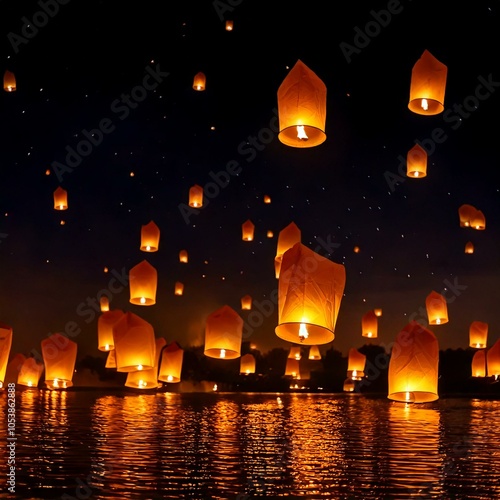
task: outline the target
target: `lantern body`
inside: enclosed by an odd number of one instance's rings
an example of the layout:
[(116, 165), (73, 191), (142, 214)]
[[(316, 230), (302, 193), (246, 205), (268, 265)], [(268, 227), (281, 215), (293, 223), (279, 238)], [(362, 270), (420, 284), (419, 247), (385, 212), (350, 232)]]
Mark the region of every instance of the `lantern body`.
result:
[(302, 356), (301, 355), (301, 347), (299, 346), (292, 346), (290, 349), (289, 353), (288, 358), (292, 358), (298, 360), (300, 360)]
[(177, 296), (183, 296), (184, 284), (180, 282), (176, 282), (175, 285), (174, 290), (174, 294)]
[(206, 87), (206, 77), (204, 73), (200, 72), (195, 75), (193, 82), (193, 89), (197, 91), (204, 91)]
[(335, 263), (321, 256), (300, 243), (296, 243), (293, 247), (284, 253), (280, 271), (278, 291), (278, 325), (275, 330), (276, 336), (292, 343), (299, 343), (307, 345), (321, 345), (331, 342), (334, 338), (334, 332), (345, 284), (345, 269), (343, 265)]
[(472, 359), (471, 367), (472, 377), (486, 377), (486, 353), (483, 349), (475, 353)]
[(226, 32), (227, 31), (232, 31), (234, 26), (234, 24), (232, 20), (226, 20), (225, 25)]
[(294, 222), (292, 222), (282, 230), (280, 232), (278, 236), (277, 249), (275, 260), (275, 273), (276, 279), (279, 279), (281, 264), (284, 253), (291, 248), (297, 243), (301, 243), (301, 231)]
[(438, 325), (443, 324), (448, 322), (448, 318), (447, 305), (446, 300), (444, 296), (433, 290), (426, 298), (426, 307), (428, 319), (430, 325)]
[(188, 263), (188, 252), (185, 250), (181, 250), (179, 253), (179, 261), (182, 263)]
[(369, 311), (363, 315), (362, 320), (362, 336), (369, 338), (378, 338), (378, 321), (377, 316), (374, 311)]
[(459, 207), (459, 213), (460, 227), (471, 227), (471, 222), (477, 212), (476, 208), (468, 204), (464, 204)]
[(412, 321), (397, 335), (395, 344), (392, 349), (389, 365), (388, 380), (388, 398), (396, 401), (421, 403), (434, 401), (438, 399), (438, 376), (439, 348), (436, 336), (416, 321)]
[(137, 305), (148, 306), (156, 304), (157, 274), (156, 269), (145, 260), (143, 261), (131, 269), (130, 268), (129, 275), (130, 302)]
[(487, 371), (488, 377), (493, 377), (498, 378), (500, 375), (500, 340), (499, 338), (487, 352), (486, 359), (487, 357)]
[(360, 251), (360, 247), (358, 246), (354, 246), (353, 250), (355, 254), (356, 253), (359, 253)]
[(113, 348), (113, 350), (109, 351), (106, 361), (105, 368), (117, 368), (116, 359), (116, 352)]
[(15, 75), (11, 71), (7, 70), (6, 70), (4, 74), (4, 81), (3, 79), (4, 86), (4, 90), (8, 92), (12, 92), (17, 90)]
[(100, 316), (99, 315), (97, 328), (98, 330), (98, 350), (106, 352), (114, 349), (113, 327), (117, 321), (121, 319), (124, 314), (122, 310), (117, 309), (115, 310), (103, 312)]
[(154, 367), (156, 354), (156, 343), (153, 326), (146, 321), (133, 313), (127, 312), (113, 325), (113, 336), (115, 349), (116, 363), (116, 368), (118, 372), (127, 372), (150, 369)]
[(252, 306), (252, 297), (249, 295), (245, 295), (245, 296), (241, 298), (241, 309), (244, 310), (251, 310)]
[(230, 307), (225, 305), (209, 315), (206, 321), (204, 354), (209, 357), (221, 359), (234, 359), (240, 357), (243, 325), (243, 319)]
[(267, 237), (269, 238), (273, 238), (274, 234), (273, 235), (273, 231), (269, 230), (267, 232)]
[(100, 308), (101, 312), (106, 312), (110, 310), (109, 302), (109, 298), (106, 296), (102, 296), (100, 299)]
[(159, 371), (158, 380), (169, 383), (177, 383), (181, 381), (181, 377), (183, 358), (183, 354), (184, 352), (176, 342), (171, 342), (162, 352), (161, 361)]
[(265, 204), (269, 204), (271, 203), (271, 199), (269, 195), (265, 195), (263, 199)]
[(382, 309), (383, 308), (376, 308), (374, 309), (374, 313), (377, 317), (381, 317), (383, 312)]
[(253, 355), (248, 353), (241, 357), (240, 362), (240, 374), (254, 374), (255, 372), (256, 367), (256, 363), (255, 359)]
[(63, 189), (63, 188), (59, 186), (54, 192), (53, 194), (54, 200), (54, 209), (57, 210), (64, 210), (68, 209), (68, 202), (67, 191)]
[(196, 184), (190, 188), (189, 193), (189, 206), (194, 208), (198, 208), (202, 207), (203, 203), (203, 188)]
[(13, 331), (11, 327), (0, 323), (0, 389), (4, 387), (5, 383), (5, 379), (8, 362), (9, 357), (12, 344), (12, 333)]
[(346, 392), (353, 392), (355, 388), (355, 383), (352, 379), (346, 378), (343, 385), (343, 391)]
[(441, 113), (444, 109), (444, 102), (447, 74), (447, 66), (436, 59), (429, 51), (425, 50), (420, 58), (413, 67), (411, 78), (410, 95), (408, 107), (412, 112), (422, 115), (435, 115)]
[(45, 384), (50, 389), (65, 389), (74, 385), (72, 381), (77, 355), (77, 344), (62, 334), (56, 333), (41, 341), (43, 361), (45, 368)]
[(10, 383), (16, 383), (18, 378), (19, 373), (22, 366), (26, 359), (23, 353), (16, 353), (10, 360), (7, 365), (3, 383), (3, 386)]
[(163, 338), (157, 338), (155, 341), (156, 354), (155, 355), (155, 365), (150, 369), (128, 372), (125, 384), (124, 386), (139, 389), (151, 389), (159, 387), (158, 376), (158, 372), (159, 360), (162, 349), (166, 344), (166, 340)]
[(426, 177), (427, 173), (427, 152), (419, 144), (415, 144), (415, 146), (408, 151), (407, 158), (407, 176), (413, 178), (421, 178)]
[(253, 241), (254, 237), (254, 234), (255, 226), (249, 219), (242, 224), (242, 237), (243, 241)]
[(160, 235), (160, 231), (157, 225), (151, 220), (149, 223), (141, 227), (141, 243), (140, 250), (146, 252), (154, 252), (158, 251)]
[(488, 328), (488, 324), (484, 322), (478, 321), (473, 321), (470, 326), (469, 331), (469, 347), (481, 349), (486, 348), (487, 344)]
[(326, 117), (326, 101), (327, 89), (321, 79), (299, 59), (278, 88), (278, 107), (279, 129), (278, 139), (285, 145), (301, 148), (313, 147), (322, 144), (326, 139), (325, 129)]
[(285, 376), (290, 376), (293, 378), (300, 379), (300, 375), (299, 360), (298, 360), (294, 358), (287, 358), (287, 360), (285, 370)]
[(319, 347), (315, 345), (314, 345), (310, 347), (308, 359), (311, 360), (320, 360), (321, 358), (321, 354), (319, 350)]
[(365, 375), (364, 371), (366, 363), (366, 356), (354, 348), (349, 349), (348, 362), (347, 377), (355, 381), (356, 380), (361, 380)]
[(28, 357), (30, 358), (26, 358), (21, 367), (17, 380), (17, 384), (22, 385), (29, 387), (37, 387), (42, 374), (44, 369), (43, 363), (39, 362), (33, 357)]
[(468, 254), (473, 254), (474, 252), (474, 247), (473, 243), (469, 241), (469, 242), (466, 243), (465, 248), (465, 253)]
[(471, 219), (470, 224), (473, 229), (480, 230), (484, 230), (486, 226), (485, 216), (484, 215), (482, 211), (478, 210), (477, 209), (474, 213), (473, 217)]

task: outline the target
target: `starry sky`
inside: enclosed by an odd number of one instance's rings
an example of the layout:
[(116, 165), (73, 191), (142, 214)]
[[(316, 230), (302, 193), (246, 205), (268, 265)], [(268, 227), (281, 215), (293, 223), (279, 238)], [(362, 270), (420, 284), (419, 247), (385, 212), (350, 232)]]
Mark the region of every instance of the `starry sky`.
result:
[[(279, 317), (272, 299), (278, 287), (273, 268), (278, 232), (293, 221), (301, 229), (303, 244), (346, 268), (346, 285), (332, 345), (343, 353), (366, 342), (361, 336), (361, 315), (374, 308), (383, 308), (377, 343), (387, 347), (411, 318), (426, 324), (425, 297), (433, 290), (446, 294), (450, 322), (433, 328), (442, 349), (467, 347), (470, 322), (478, 320), (489, 323), (489, 347), (500, 337), (498, 282), (500, 271), (498, 116), (500, 111), (499, 2), (494, 0), (459, 3), (402, 0), (343, 2), (327, 8), (327, 2), (313, 1), (303, 5), (281, 1), (241, 0), (158, 2), (74, 1), (44, 2), (0, 3), (2, 73), (7, 69), (16, 75), (17, 91), (0, 95), (0, 321), (14, 328), (12, 352), (28, 355), (50, 333), (67, 331), (79, 345), (79, 354), (101, 355), (97, 348), (97, 297), (111, 292), (111, 306), (137, 314), (154, 325), (156, 335), (185, 346), (203, 344), (206, 316), (226, 304), (237, 310), (248, 325), (250, 311), (241, 311), (240, 298), (248, 293), (254, 299), (253, 321), (244, 338), (261, 350), (290, 346), (273, 333)], [(300, 58), (327, 86), (326, 141), (318, 147), (298, 149), (283, 145), (276, 136), (277, 90), (289, 70)], [(411, 68), (426, 49), (448, 67), (444, 115), (418, 116), (408, 109)], [(128, 270), (145, 259), (158, 270), (157, 302), (153, 307), (129, 304)], [(416, 142), (428, 150), (428, 176), (422, 179), (408, 179), (399, 165)], [(469, 203), (486, 214), (485, 231), (459, 227), (458, 207)], [(153, 220), (161, 230), (159, 252), (147, 254), (139, 250), (141, 226)], [(195, 212), (186, 210), (189, 188), (197, 183), (212, 193), (208, 204)], [(53, 209), (53, 192), (59, 185), (68, 191), (68, 211)], [(255, 224), (255, 239), (243, 242), (240, 227), (248, 218)], [(94, 142), (79, 161), (66, 156), (91, 137)], [(193, 91), (193, 76), (201, 70), (208, 78), (205, 92)], [(174, 296), (175, 281), (184, 283), (184, 296)], [(178, 262), (181, 249), (189, 251), (188, 265)], [(474, 255), (463, 252), (468, 240), (475, 245)], [(227, 19), (235, 21), (233, 31), (224, 30)], [(238, 171), (237, 175), (227, 175), (228, 164)], [(431, 138), (441, 128), (440, 144)]]

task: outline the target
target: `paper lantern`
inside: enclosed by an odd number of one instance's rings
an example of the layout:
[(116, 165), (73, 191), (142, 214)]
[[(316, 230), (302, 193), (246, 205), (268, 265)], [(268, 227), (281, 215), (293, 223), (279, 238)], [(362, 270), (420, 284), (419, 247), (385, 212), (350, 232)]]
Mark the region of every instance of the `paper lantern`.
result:
[(284, 253), (280, 273), (278, 289), (278, 325), (275, 329), (276, 336), (291, 343), (299, 343), (307, 345), (321, 345), (331, 342), (335, 337), (334, 332), (345, 284), (345, 269), (343, 265), (335, 263), (321, 256), (300, 243), (296, 243), (293, 247)]
[(343, 391), (346, 392), (353, 392), (355, 388), (355, 383), (352, 379), (346, 378), (343, 385)]
[(395, 401), (421, 403), (434, 401), (438, 399), (438, 378), (439, 346), (435, 334), (416, 321), (412, 321), (398, 334), (392, 349), (389, 365), (388, 378), (388, 398)]
[(287, 358), (287, 360), (285, 370), (285, 376), (290, 376), (293, 378), (300, 379), (300, 375), (299, 360), (298, 360), (294, 358)]
[(375, 316), (380, 317), (381, 317), (383, 312), (382, 309), (383, 308), (376, 308), (372, 311), (374, 312)]
[(145, 260), (129, 270), (130, 303), (143, 306), (150, 306), (156, 304), (157, 272), (155, 268)]
[(20, 369), (17, 380), (17, 384), (29, 387), (37, 387), (44, 370), (44, 365), (33, 357), (27, 357), (23, 363)]
[(114, 349), (113, 328), (117, 321), (123, 317), (124, 313), (122, 310), (117, 309), (103, 312), (99, 317), (97, 326), (98, 334), (98, 350), (106, 352)]
[(294, 222), (292, 222), (282, 230), (280, 232), (278, 236), (277, 248), (277, 252), (275, 258), (275, 274), (277, 280), (279, 278), (282, 259), (285, 252), (291, 248), (297, 243), (301, 243), (301, 231)]
[(11, 327), (0, 323), (0, 389), (4, 387), (5, 381), (6, 371), (12, 343), (12, 333), (13, 331)]
[(300, 360), (302, 356), (301, 353), (301, 347), (299, 346), (292, 346), (290, 349), (289, 353), (288, 358), (292, 358), (298, 360)]
[(190, 188), (189, 193), (189, 206), (194, 208), (198, 208), (202, 207), (203, 203), (203, 188), (196, 184)]
[(146, 252), (154, 252), (158, 251), (160, 235), (160, 231), (157, 225), (151, 220), (149, 223), (141, 227), (141, 243), (140, 250)]
[(471, 226), (471, 222), (475, 215), (477, 211), (476, 208), (471, 205), (467, 204), (464, 204), (459, 207), (459, 213), (460, 227), (469, 227)]
[(124, 386), (139, 389), (153, 389), (159, 387), (158, 376), (159, 359), (163, 348), (166, 344), (166, 340), (160, 337), (155, 339), (155, 346), (156, 350), (155, 357), (155, 363), (152, 368), (138, 371), (128, 372), (127, 377)]
[(361, 380), (365, 375), (364, 371), (366, 363), (366, 356), (354, 348), (349, 349), (348, 362), (347, 376), (354, 381), (357, 380)]
[(411, 78), (410, 95), (408, 107), (412, 112), (422, 115), (435, 115), (441, 113), (444, 109), (444, 103), (447, 75), (447, 66), (442, 63), (433, 56), (429, 51), (425, 50), (420, 58), (413, 67)]
[(241, 309), (244, 310), (251, 310), (252, 306), (252, 297), (249, 295), (245, 295), (245, 296), (241, 298)]
[(159, 371), (158, 380), (168, 383), (177, 383), (181, 381), (181, 376), (184, 352), (176, 342), (173, 342), (163, 349), (161, 359)]
[(175, 285), (174, 290), (174, 294), (177, 296), (182, 296), (183, 294), (184, 288), (184, 284), (180, 282), (176, 282)]
[(429, 325), (439, 325), (444, 324), (448, 322), (448, 318), (447, 305), (446, 300), (444, 296), (433, 290), (426, 298), (426, 307), (428, 318)]
[(271, 199), (269, 195), (265, 195), (264, 198), (264, 202), (265, 204), (269, 204), (271, 203)]
[(499, 338), (487, 352), (486, 359), (487, 357), (487, 369), (488, 377), (494, 377), (496, 380), (500, 375), (500, 340)]
[(407, 176), (411, 178), (421, 178), (426, 177), (427, 173), (427, 152), (419, 144), (415, 144), (409, 151), (407, 155)]
[(232, 31), (234, 26), (234, 24), (232, 20), (226, 20), (225, 25), (226, 32), (227, 31)]
[(474, 247), (473, 243), (469, 241), (469, 242), (466, 243), (465, 248), (465, 253), (468, 254), (473, 254), (474, 252)]
[(107, 296), (102, 296), (100, 299), (100, 308), (101, 312), (106, 312), (110, 310), (109, 299)]
[(188, 263), (188, 252), (185, 250), (181, 250), (179, 253), (179, 261), (182, 263)]
[(369, 338), (378, 338), (378, 318), (373, 310), (369, 311), (362, 316), (362, 336)]
[(197, 91), (204, 91), (206, 87), (206, 77), (204, 73), (200, 72), (195, 75), (193, 82), (193, 89)]
[(53, 194), (54, 200), (54, 209), (59, 210), (64, 210), (68, 209), (68, 202), (67, 191), (63, 189), (63, 188), (59, 186), (54, 192)]
[(115, 349), (116, 363), (116, 368), (118, 372), (127, 372), (151, 369), (155, 366), (156, 352), (156, 342), (154, 330), (151, 324), (133, 313), (127, 312), (113, 325), (113, 336)]
[(326, 100), (327, 90), (325, 85), (319, 77), (299, 59), (278, 88), (278, 107), (279, 129), (278, 139), (284, 144), (292, 147), (303, 148), (318, 146), (326, 140), (325, 128), (326, 118)]
[(41, 345), (43, 361), (45, 368), (45, 383), (48, 388), (52, 390), (66, 389), (73, 386), (73, 375), (75, 367), (77, 354), (77, 344), (66, 336), (56, 333), (41, 341)]
[(486, 226), (485, 216), (484, 215), (482, 211), (478, 210), (476, 210), (472, 218), (471, 217), (470, 225), (473, 229), (480, 230), (484, 230)]
[(359, 253), (360, 251), (360, 247), (358, 246), (354, 246), (353, 250), (355, 254), (356, 253)]
[(254, 374), (256, 369), (256, 362), (255, 357), (251, 354), (246, 354), (240, 358), (240, 374)]
[(475, 353), (472, 359), (471, 366), (472, 377), (486, 377), (486, 353), (483, 349)]
[(116, 369), (117, 368), (116, 359), (116, 352), (113, 348), (113, 350), (109, 351), (106, 361), (105, 368), (112, 368)]
[(488, 324), (484, 322), (478, 321), (473, 321), (470, 326), (469, 331), (469, 347), (481, 349), (487, 347)]
[(269, 238), (273, 238), (274, 234), (273, 231), (269, 230), (267, 232), (267, 237)]
[(8, 92), (12, 92), (17, 90), (15, 74), (8, 70), (6, 70), (4, 74), (4, 81), (3, 79), (4, 86), (4, 90)]
[(209, 357), (223, 359), (234, 359), (240, 357), (243, 326), (243, 319), (230, 307), (225, 305), (209, 315), (206, 321), (204, 354)]
[(254, 234), (255, 226), (249, 219), (242, 224), (242, 237), (243, 241), (253, 241), (254, 237)]
[(20, 370), (22, 366), (26, 359), (23, 353), (16, 353), (10, 360), (7, 365), (3, 383), (4, 387), (10, 383), (16, 383), (19, 375)]
[(320, 360), (321, 358), (321, 354), (318, 346), (314, 345), (310, 347), (308, 358), (310, 360)]

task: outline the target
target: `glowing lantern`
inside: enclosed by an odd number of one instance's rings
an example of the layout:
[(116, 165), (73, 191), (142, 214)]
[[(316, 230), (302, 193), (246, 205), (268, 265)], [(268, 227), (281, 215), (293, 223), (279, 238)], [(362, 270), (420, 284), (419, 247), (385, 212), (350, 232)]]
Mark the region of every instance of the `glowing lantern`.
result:
[(183, 354), (184, 352), (176, 342), (173, 342), (163, 349), (162, 354), (158, 378), (159, 381), (170, 383), (177, 383), (181, 381), (181, 377), (183, 358)]
[(182, 263), (188, 263), (188, 252), (185, 250), (181, 250), (179, 253), (179, 261)]
[(256, 365), (256, 361), (253, 355), (251, 354), (246, 354), (240, 358), (240, 374), (253, 374), (255, 373)]
[(244, 310), (251, 310), (252, 306), (252, 297), (249, 295), (245, 295), (245, 296), (241, 298), (241, 309)]
[(107, 296), (102, 296), (100, 299), (100, 308), (101, 312), (106, 312), (110, 310), (109, 299)]
[(129, 271), (130, 302), (137, 305), (148, 306), (156, 304), (157, 273), (156, 269), (145, 260), (144, 260)]
[(26, 359), (23, 353), (17, 353), (12, 357), (7, 366), (4, 378), (3, 386), (10, 383), (16, 383), (21, 367)]
[(471, 219), (470, 224), (473, 229), (480, 230), (484, 230), (486, 225), (485, 217), (482, 211), (478, 210), (476, 210), (473, 217)]
[(476, 208), (471, 205), (465, 204), (464, 204), (459, 207), (459, 211), (460, 227), (469, 227), (471, 226), (471, 222), (475, 215), (477, 211)]
[(254, 237), (254, 234), (255, 226), (249, 219), (242, 224), (242, 237), (243, 241), (253, 241)]
[(433, 291), (426, 297), (426, 308), (428, 317), (429, 325), (439, 325), (444, 324), (448, 322), (448, 318), (447, 305), (445, 297), (437, 292)]
[(163, 338), (157, 338), (155, 341), (156, 354), (155, 355), (155, 363), (152, 368), (138, 371), (128, 372), (125, 384), (126, 387), (141, 389), (150, 389), (159, 387), (158, 376), (159, 359), (163, 348), (166, 344), (166, 340)]
[(189, 193), (189, 206), (191, 207), (198, 208), (202, 207), (203, 203), (203, 188), (196, 184), (190, 188)]
[(116, 361), (116, 368), (118, 372), (127, 372), (150, 369), (155, 366), (156, 346), (156, 342), (153, 328), (151, 324), (133, 313), (127, 312), (113, 325), (113, 333)]
[(273, 235), (273, 231), (269, 230), (267, 232), (267, 237), (269, 238), (273, 238), (274, 234)]
[(355, 383), (352, 379), (346, 378), (343, 385), (343, 391), (346, 392), (353, 392), (355, 388)]
[(486, 353), (483, 349), (475, 353), (472, 359), (471, 367), (472, 377), (486, 377)]
[(77, 344), (62, 334), (56, 333), (41, 341), (41, 345), (43, 361), (45, 368), (45, 384), (50, 389), (65, 389), (74, 385), (72, 381), (77, 355)]
[(234, 26), (233, 21), (231, 20), (226, 20), (225, 27), (226, 31), (232, 31)]
[(354, 246), (353, 250), (355, 254), (356, 253), (359, 253), (360, 251), (360, 247), (358, 246)]
[(277, 248), (277, 252), (275, 258), (275, 273), (276, 279), (279, 279), (281, 264), (284, 253), (291, 248), (297, 243), (301, 243), (301, 231), (294, 222), (292, 222), (282, 230), (280, 232), (278, 236)]
[(17, 90), (15, 75), (11, 71), (7, 70), (6, 70), (4, 74), (4, 90), (8, 92), (12, 92)]
[(468, 254), (473, 254), (474, 252), (474, 247), (473, 243), (469, 241), (469, 242), (466, 243), (465, 248), (465, 253)]
[(290, 349), (289, 353), (288, 358), (292, 358), (298, 360), (302, 359), (301, 358), (301, 347), (299, 346), (292, 346)]
[(225, 305), (209, 315), (206, 321), (204, 354), (209, 357), (223, 359), (234, 359), (240, 357), (243, 328), (243, 319), (230, 307)]
[(100, 316), (99, 315), (97, 328), (98, 330), (98, 350), (106, 352), (114, 349), (113, 328), (117, 321), (123, 317), (124, 313), (122, 310), (117, 309), (115, 310), (103, 312)]
[(325, 129), (326, 115), (326, 100), (327, 90), (325, 85), (319, 77), (305, 65), (302, 61), (298, 60), (281, 84), (278, 90), (279, 139), (285, 145), (301, 148), (313, 147), (322, 144), (326, 139)]
[(109, 351), (106, 361), (105, 368), (115, 368), (115, 370), (117, 366), (116, 361), (116, 351), (114, 350), (110, 350), (112, 351)]
[(276, 336), (291, 343), (299, 343), (307, 345), (321, 345), (331, 342), (335, 337), (334, 332), (345, 284), (345, 269), (343, 265), (335, 263), (321, 256), (300, 243), (296, 243), (293, 247), (284, 253), (281, 266), (278, 290), (278, 325), (275, 329)]
[(366, 356), (354, 348), (349, 349), (348, 362), (347, 377), (355, 381), (356, 380), (361, 380), (365, 375), (364, 371), (366, 363)]
[(25, 359), (20, 369), (17, 380), (17, 384), (29, 387), (37, 387), (42, 374), (44, 369), (44, 365), (33, 357), (30, 357)]
[(193, 89), (199, 91), (204, 91), (206, 87), (206, 77), (204, 73), (200, 72), (195, 75), (193, 83)]
[(287, 358), (287, 360), (285, 370), (285, 376), (290, 376), (294, 378), (300, 379), (300, 375), (299, 360), (298, 360), (294, 358)]
[(380, 317), (382, 316), (382, 312), (383, 312), (381, 308), (376, 308), (372, 311), (374, 311), (375, 316)]
[(266, 195), (264, 197), (264, 202), (265, 204), (269, 204), (271, 203), (271, 199), (270, 196)]
[(470, 326), (469, 331), (469, 347), (481, 349), (487, 347), (488, 324), (480, 321), (473, 321)]
[(140, 250), (146, 252), (154, 252), (158, 251), (160, 235), (160, 231), (157, 225), (151, 220), (149, 223), (141, 227), (141, 243)]
[(9, 326), (0, 323), (0, 389), (4, 387), (6, 371), (12, 343), (12, 328)]
[(180, 282), (176, 282), (175, 285), (174, 290), (174, 294), (177, 296), (183, 296), (184, 284)]
[(429, 51), (425, 50), (420, 58), (413, 67), (412, 71), (409, 102), (408, 107), (412, 112), (422, 115), (435, 115), (441, 113), (444, 109), (444, 102), (447, 74), (447, 66), (436, 59)]
[(426, 177), (427, 173), (427, 152), (419, 144), (415, 144), (409, 151), (407, 155), (407, 176), (413, 178), (421, 178)]
[(416, 321), (412, 321), (399, 332), (392, 350), (389, 364), (388, 381), (388, 398), (396, 401), (421, 403), (434, 401), (438, 399), (438, 378), (439, 346), (436, 336)]
[(369, 338), (378, 338), (378, 320), (376, 315), (374, 311), (369, 311), (362, 316), (362, 336)]
[(59, 186), (54, 192), (53, 194), (54, 200), (54, 209), (59, 210), (64, 210), (68, 209), (68, 202), (67, 191), (63, 189), (63, 188)]
[(487, 352), (487, 369), (488, 377), (494, 377), (496, 380), (500, 375), (500, 340), (499, 338)]

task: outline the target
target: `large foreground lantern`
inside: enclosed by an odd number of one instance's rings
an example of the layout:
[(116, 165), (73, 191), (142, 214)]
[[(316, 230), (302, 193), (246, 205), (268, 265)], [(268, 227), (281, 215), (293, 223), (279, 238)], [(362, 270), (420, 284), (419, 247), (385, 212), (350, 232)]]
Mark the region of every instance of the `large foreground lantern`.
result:
[(327, 90), (326, 86), (320, 78), (299, 59), (278, 88), (278, 104), (279, 132), (278, 139), (285, 145), (301, 148), (313, 147), (322, 144), (326, 139), (325, 129), (326, 117), (326, 102)]
[(275, 275), (277, 279), (279, 278), (282, 259), (285, 252), (291, 248), (297, 243), (301, 243), (301, 231), (294, 222), (292, 222), (282, 230), (280, 232), (278, 236), (277, 248), (277, 252), (275, 258)]
[(255, 358), (252, 354), (248, 353), (248, 354), (243, 355), (240, 360), (240, 374), (254, 374), (255, 372), (256, 366), (256, 362)]
[(0, 323), (0, 389), (4, 387), (6, 371), (11, 348), (12, 344), (12, 335), (13, 331), (11, 327)]
[(45, 367), (45, 384), (50, 389), (65, 389), (71, 387), (73, 384), (72, 380), (77, 356), (77, 344), (66, 336), (56, 333), (41, 341), (43, 362)]
[(159, 387), (158, 376), (158, 372), (159, 360), (162, 349), (166, 344), (166, 339), (160, 337), (155, 340), (156, 353), (155, 356), (155, 364), (151, 369), (129, 372), (128, 372), (125, 384), (126, 387), (141, 389), (151, 389)]
[(158, 251), (159, 245), (160, 235), (160, 231), (158, 227), (154, 222), (155, 221), (150, 221), (149, 223), (141, 227), (141, 241), (140, 250), (146, 252), (154, 252)]
[(447, 66), (442, 63), (433, 56), (429, 51), (425, 50), (420, 58), (413, 67), (411, 76), (410, 95), (408, 107), (412, 112), (422, 115), (435, 115), (441, 113), (444, 109), (444, 103), (447, 75)]
[(486, 353), (483, 349), (475, 353), (472, 359), (471, 365), (471, 369), (472, 377), (486, 377)]
[(42, 374), (44, 369), (43, 363), (38, 361), (33, 357), (27, 357), (23, 363), (20, 369), (17, 380), (17, 384), (29, 387), (37, 387)]
[(254, 233), (255, 227), (251, 220), (246, 220), (242, 225), (242, 237), (243, 241), (253, 241), (254, 237)]
[(300, 367), (299, 360), (298, 360), (294, 358), (287, 358), (287, 360), (285, 370), (285, 376), (290, 376), (294, 378), (300, 379)]
[(98, 328), (98, 350), (106, 352), (113, 350), (114, 348), (113, 328), (117, 321), (121, 319), (124, 314), (122, 310), (117, 309), (113, 310), (104, 312), (99, 316), (98, 321), (97, 330)]
[(63, 188), (59, 186), (54, 192), (53, 194), (54, 202), (54, 209), (57, 210), (64, 210), (68, 209), (68, 198), (67, 191), (63, 189)]
[(415, 144), (409, 151), (407, 155), (407, 176), (413, 178), (421, 178), (426, 177), (427, 173), (427, 152), (419, 144)]
[(137, 305), (148, 306), (154, 305), (156, 302), (157, 278), (157, 272), (155, 268), (145, 260), (143, 260), (129, 271), (130, 302)]
[(388, 398), (395, 401), (421, 403), (434, 401), (438, 399), (438, 379), (439, 347), (436, 335), (416, 321), (412, 321), (398, 334), (392, 349), (389, 365), (388, 380)]
[(189, 206), (195, 208), (201, 208), (203, 204), (203, 188), (196, 184), (190, 188), (189, 193)]
[(362, 316), (362, 336), (369, 338), (378, 338), (378, 317), (372, 309)]
[(281, 266), (278, 290), (278, 325), (275, 330), (276, 336), (291, 343), (299, 343), (307, 345), (321, 345), (331, 342), (335, 337), (334, 332), (341, 301), (345, 285), (345, 267), (321, 256), (300, 243), (296, 243), (293, 247), (284, 253)]
[(487, 352), (487, 373), (488, 377), (493, 377), (496, 379), (500, 377), (500, 340), (499, 338)]
[(243, 329), (243, 321), (236, 311), (227, 305), (225, 305), (220, 308), (209, 315), (206, 321), (204, 354), (209, 357), (221, 359), (232, 359), (239, 358), (241, 354), (241, 344)]
[(484, 322), (478, 321), (473, 321), (470, 326), (469, 331), (469, 347), (481, 349), (486, 348), (487, 344), (488, 328), (488, 324)]
[(3, 86), (4, 90), (8, 92), (12, 92), (17, 90), (16, 79), (14, 73), (8, 70), (6, 70), (4, 74)]
[(366, 363), (366, 356), (354, 348), (349, 349), (348, 362), (347, 377), (353, 380), (361, 380), (365, 375), (364, 371)]
[(439, 325), (447, 323), (448, 321), (447, 303), (445, 297), (441, 294), (433, 290), (426, 298), (426, 310), (427, 312), (429, 325)]
[(173, 342), (164, 348), (162, 352), (158, 378), (158, 380), (168, 383), (177, 383), (181, 381), (181, 377), (184, 351), (176, 342)]

